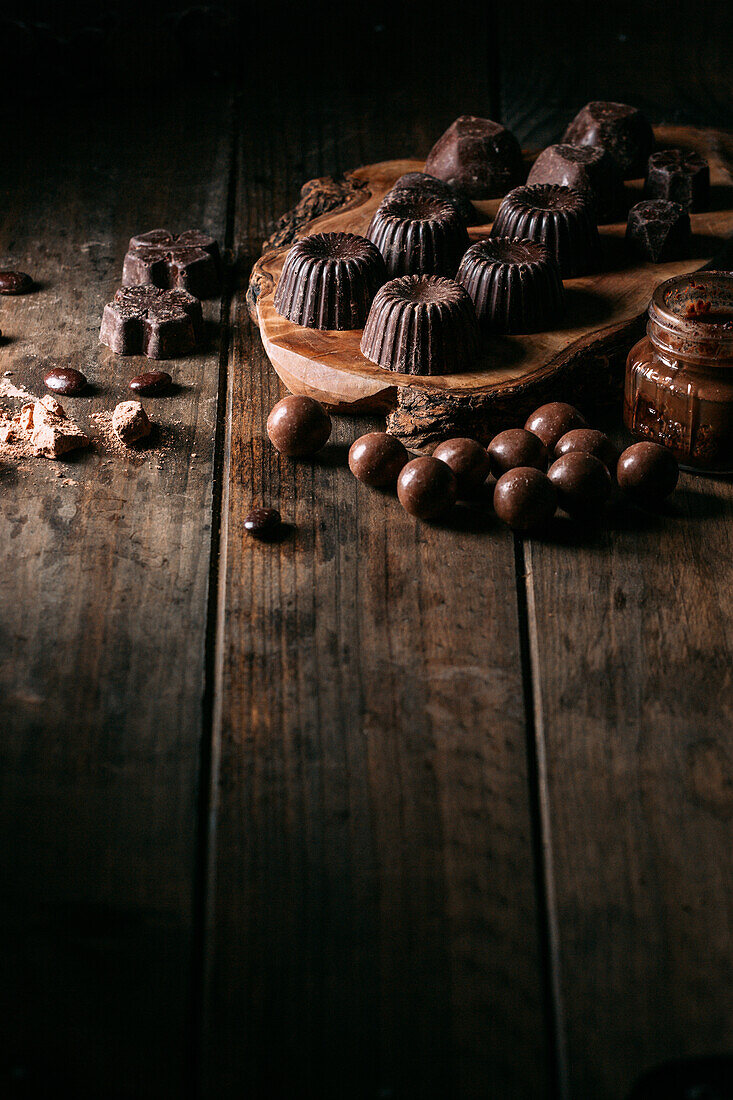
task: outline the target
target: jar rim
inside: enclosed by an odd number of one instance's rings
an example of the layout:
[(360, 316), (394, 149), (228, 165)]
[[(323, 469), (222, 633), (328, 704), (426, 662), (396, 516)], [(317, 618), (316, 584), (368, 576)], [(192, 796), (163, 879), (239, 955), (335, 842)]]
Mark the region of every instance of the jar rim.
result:
[[(648, 310), (648, 333), (653, 342), (670, 350), (696, 358), (726, 359), (733, 355), (733, 274), (720, 271), (700, 271), (695, 273), (675, 276), (659, 284), (654, 291)], [(705, 311), (724, 314), (720, 319), (705, 320)], [(694, 309), (695, 302), (702, 302), (703, 309)]]

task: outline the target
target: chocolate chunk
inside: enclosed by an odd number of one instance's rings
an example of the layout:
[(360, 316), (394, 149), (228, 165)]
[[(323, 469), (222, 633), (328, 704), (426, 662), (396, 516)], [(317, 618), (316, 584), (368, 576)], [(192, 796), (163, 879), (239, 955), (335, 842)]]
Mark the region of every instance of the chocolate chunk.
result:
[(350, 330), (362, 328), (377, 289), (388, 279), (385, 263), (377, 247), (365, 238), (350, 233), (326, 233), (308, 236), (295, 243), (287, 254), (276, 290), (274, 304), (277, 312), (300, 326), (324, 330)]
[(396, 437), (385, 432), (371, 432), (354, 441), (349, 451), (348, 464), (355, 477), (366, 484), (375, 487), (394, 486), (400, 472), (409, 459), (408, 452), (402, 443)]
[(503, 195), (523, 179), (524, 170), (520, 146), (512, 133), (494, 121), (470, 116), (459, 116), (438, 140), (428, 155), (425, 166), (425, 172), (461, 189), (470, 199), (486, 199)]
[(62, 405), (52, 395), (47, 395), (39, 401), (23, 406), (19, 418), (20, 429), (29, 439), (35, 455), (56, 459), (73, 450), (88, 446), (90, 440), (66, 414)]
[(149, 435), (152, 427), (148, 417), (142, 405), (135, 401), (126, 401), (118, 404), (115, 408), (112, 415), (112, 426), (119, 439), (127, 446)]
[(100, 342), (121, 355), (143, 354), (152, 359), (163, 359), (185, 356), (194, 349), (203, 326), (201, 305), (199, 299), (181, 289), (163, 290), (153, 286), (131, 286), (119, 288), (113, 301), (105, 306), (100, 333)]
[(131, 238), (124, 261), (122, 280), (123, 285), (153, 285), (163, 289), (180, 288), (200, 298), (216, 297), (220, 285), (218, 244), (214, 239), (198, 230), (189, 230), (176, 236), (163, 229), (156, 229)]
[(157, 396), (167, 391), (170, 387), (172, 383), (172, 378), (169, 373), (161, 371), (152, 371), (134, 377), (129, 383), (129, 387), (132, 391), (141, 396)]
[(617, 164), (601, 146), (585, 145), (555, 144), (542, 151), (532, 166), (527, 180), (528, 184), (553, 184), (569, 187), (582, 193), (589, 198), (599, 223), (612, 221), (624, 216), (626, 208), (623, 178)]
[(636, 178), (644, 175), (648, 158), (654, 146), (654, 138), (652, 128), (645, 116), (637, 109), (629, 105), (613, 102), (591, 101), (581, 110), (567, 128), (562, 142), (577, 145), (591, 145), (603, 147), (617, 163), (625, 179)]
[(475, 362), (479, 348), (479, 331), (473, 302), (465, 290), (455, 282), (435, 276), (406, 276), (387, 283), (377, 292), (365, 326), (360, 348), (366, 358), (390, 370), (413, 375), (443, 374), (462, 371)]
[(429, 194), (410, 191), (392, 192), (387, 194), (375, 212), (366, 235), (377, 247), (384, 258), (389, 278), (409, 274), (432, 274), (453, 277), (469, 242), (466, 226), (452, 202)]
[(397, 486), (398, 499), (405, 510), (410, 514), (421, 519), (433, 519), (447, 512), (455, 502), (457, 495), (457, 485), (455, 476), (447, 464), (433, 457), (423, 456), (412, 460), (405, 465), (399, 476)]
[(695, 212), (707, 209), (709, 203), (710, 185), (710, 173), (708, 164), (701, 155), (694, 151), (686, 152), (681, 149), (670, 149), (653, 153), (649, 159), (644, 191), (645, 196), (651, 199), (664, 199), (678, 203), (686, 210)]
[(462, 190), (424, 172), (411, 172), (400, 176), (391, 189), (390, 193), (409, 192), (427, 195), (453, 203), (466, 226), (481, 223), (485, 218), (476, 209)]
[(555, 446), (555, 457), (558, 458), (567, 453), (580, 452), (590, 454), (597, 458), (604, 464), (611, 474), (615, 472), (618, 456), (618, 451), (607, 435), (600, 431), (590, 428), (576, 428), (563, 435)]
[(557, 322), (563, 312), (564, 294), (559, 268), (545, 246), (534, 241), (497, 237), (475, 243), (466, 251), (455, 280), (463, 285), (473, 300), (480, 325), (487, 333), (525, 333), (547, 330)]
[(509, 470), (519, 467), (531, 467), (544, 471), (547, 465), (547, 449), (538, 436), (534, 433), (525, 429), (516, 428), (505, 430), (493, 438), (488, 448), (491, 470), (497, 479)]
[(689, 254), (691, 235), (690, 215), (677, 203), (662, 199), (643, 200), (630, 209), (627, 225), (626, 239), (631, 247), (642, 259), (657, 263), (667, 262), (684, 258)]
[(547, 449), (549, 454), (554, 453), (554, 449), (559, 439), (572, 429), (586, 427), (586, 423), (580, 412), (574, 406), (561, 402), (551, 402), (540, 407), (530, 416), (525, 425), (525, 429), (538, 436)]
[(244, 529), (254, 537), (262, 541), (268, 541), (276, 537), (282, 529), (281, 514), (276, 508), (256, 508), (244, 518)]
[(267, 422), (267, 433), (274, 447), (281, 453), (290, 457), (300, 457), (314, 454), (324, 446), (330, 437), (332, 426), (330, 416), (319, 402), (305, 395), (290, 395), (278, 402), (270, 412)]
[(30, 276), (22, 272), (10, 271), (0, 271), (0, 294), (5, 295), (21, 295), (29, 292), (33, 286), (33, 281)]
[(458, 498), (470, 497), (483, 486), (490, 472), (490, 465), (488, 453), (478, 442), (468, 438), (454, 438), (443, 442), (434, 450), (433, 457), (447, 464), (456, 476)]
[(582, 451), (571, 451), (564, 454), (551, 465), (548, 471), (548, 477), (556, 489), (560, 507), (571, 515), (576, 516), (588, 515), (600, 510), (609, 498), (612, 487), (611, 477), (605, 465), (593, 455)]
[(569, 188), (555, 185), (527, 185), (513, 190), (502, 201), (491, 230), (491, 237), (529, 239), (543, 244), (557, 262), (563, 279), (589, 274), (598, 270), (600, 263), (600, 242), (594, 215), (587, 199), (580, 193)]
[(660, 501), (669, 495), (676, 487), (679, 475), (678, 463), (672, 452), (658, 444), (650, 441), (643, 441), (631, 445), (621, 454), (617, 468), (617, 477), (619, 488), (631, 498), (641, 502), (652, 503)]
[(44, 378), (44, 385), (55, 393), (70, 396), (74, 396), (83, 392), (87, 385), (87, 379), (83, 373), (73, 368), (66, 368), (58, 367), (51, 370)]
[(496, 516), (518, 533), (528, 533), (544, 526), (554, 514), (556, 507), (556, 491), (545, 473), (533, 467), (516, 467), (503, 474), (496, 483), (493, 500)]

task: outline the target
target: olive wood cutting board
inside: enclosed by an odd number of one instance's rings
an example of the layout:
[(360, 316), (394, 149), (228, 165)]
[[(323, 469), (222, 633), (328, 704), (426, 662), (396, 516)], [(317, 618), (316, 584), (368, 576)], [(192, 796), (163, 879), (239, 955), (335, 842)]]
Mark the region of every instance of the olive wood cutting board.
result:
[[(368, 361), (360, 352), (361, 330), (338, 332), (302, 328), (280, 316), (273, 306), (274, 293), (288, 248), (295, 239), (318, 232), (346, 231), (364, 235), (378, 203), (401, 174), (424, 168), (420, 160), (394, 160), (361, 167), (339, 179), (314, 179), (304, 186), (299, 204), (282, 218), (251, 273), (247, 300), (270, 362), (290, 392), (311, 395), (340, 413), (387, 412), (389, 429), (412, 448), (429, 447), (447, 436), (467, 435), (486, 443), (501, 428), (523, 423), (531, 409), (549, 399), (571, 400), (587, 412), (619, 400), (627, 351), (644, 332), (646, 309), (654, 287), (667, 278), (707, 267), (730, 268), (733, 227), (733, 135), (717, 131), (662, 126), (655, 130), (658, 147), (678, 146), (698, 150), (710, 163), (712, 188), (710, 210), (691, 215), (693, 234), (690, 258), (657, 265), (635, 260), (624, 245), (625, 222), (600, 226), (604, 270), (592, 276), (565, 280), (566, 306), (563, 322), (555, 329), (529, 335), (489, 337), (473, 371), (421, 378), (394, 373)], [(468, 227), (472, 242), (488, 234), (500, 199), (474, 203), (485, 218), (484, 224)], [(642, 180), (627, 182), (629, 204), (642, 199)]]

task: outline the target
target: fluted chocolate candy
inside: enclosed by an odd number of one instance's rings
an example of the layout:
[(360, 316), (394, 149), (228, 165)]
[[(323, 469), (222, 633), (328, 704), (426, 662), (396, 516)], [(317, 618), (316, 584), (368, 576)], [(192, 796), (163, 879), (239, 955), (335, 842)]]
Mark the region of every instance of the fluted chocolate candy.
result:
[(527, 184), (554, 184), (569, 187), (582, 193), (590, 198), (598, 222), (608, 222), (622, 217), (625, 212), (625, 194), (623, 180), (619, 167), (610, 155), (600, 146), (563, 144), (552, 145), (541, 152), (531, 169), (527, 180)]
[(625, 104), (603, 101), (591, 101), (581, 110), (565, 131), (563, 142), (575, 145), (598, 145), (605, 149), (617, 163), (625, 179), (641, 177), (645, 174), (647, 161), (654, 144), (653, 131), (647, 119), (638, 109)]
[(519, 533), (528, 533), (545, 525), (554, 514), (557, 502), (556, 491), (545, 473), (533, 467), (516, 467), (503, 474), (496, 483), (493, 499), (495, 514), (506, 524)]
[(571, 188), (547, 184), (521, 186), (510, 192), (502, 201), (491, 230), (491, 237), (529, 239), (543, 244), (558, 264), (562, 278), (571, 278), (596, 272), (600, 263), (600, 243), (594, 214), (586, 197)]
[(274, 304), (279, 313), (298, 325), (323, 330), (354, 330), (363, 326), (376, 291), (388, 278), (383, 258), (375, 245), (363, 237), (348, 233), (323, 233), (305, 237), (292, 246), (287, 255), (276, 290)]
[(586, 422), (581, 414), (575, 407), (563, 402), (550, 402), (540, 407), (530, 416), (525, 425), (525, 429), (536, 435), (546, 447), (549, 454), (553, 454), (556, 445), (561, 437), (574, 428), (587, 427)]
[(498, 198), (524, 179), (524, 170), (520, 146), (511, 132), (492, 120), (470, 116), (459, 116), (438, 140), (428, 155), (425, 166), (427, 173), (461, 189), (470, 199)]
[(387, 282), (376, 294), (362, 335), (361, 350), (366, 358), (392, 371), (414, 375), (430, 375), (460, 372), (474, 363), (479, 352), (479, 329), (472, 300), (463, 287), (451, 280), (433, 276), (407, 276)]
[(462, 190), (424, 172), (410, 172), (399, 177), (391, 189), (391, 193), (408, 192), (429, 195), (453, 203), (465, 224), (470, 225), (480, 222), (484, 219), (476, 210), (468, 198)]
[(100, 342), (121, 355), (143, 354), (152, 359), (165, 359), (186, 355), (194, 349), (202, 327), (202, 311), (199, 299), (182, 289), (162, 290), (152, 285), (121, 287), (116, 293), (113, 301), (105, 306), (100, 333)]
[(433, 451), (433, 457), (446, 463), (453, 472), (456, 478), (459, 499), (473, 494), (484, 484), (490, 472), (489, 456), (484, 448), (472, 439), (459, 437), (444, 441)]
[(413, 191), (392, 191), (387, 194), (375, 212), (366, 234), (382, 254), (390, 278), (408, 274), (432, 274), (453, 277), (469, 242), (465, 224), (453, 203), (435, 195)]
[(619, 452), (606, 434), (598, 430), (590, 428), (575, 428), (568, 432), (560, 438), (555, 447), (555, 457), (558, 458), (565, 454), (573, 452), (581, 452), (590, 454), (599, 459), (604, 464), (611, 474), (615, 472)]
[(632, 499), (645, 503), (654, 503), (667, 497), (676, 487), (679, 475), (679, 468), (675, 456), (668, 450), (660, 445), (650, 441), (643, 441), (631, 445), (621, 454), (617, 468), (617, 477), (619, 488)]
[(559, 268), (545, 246), (534, 241), (497, 237), (477, 242), (468, 249), (463, 258), (456, 278), (465, 288), (474, 302), (479, 323), (488, 333), (526, 333), (548, 329), (556, 323), (563, 311), (564, 295)]
[(544, 471), (547, 465), (547, 449), (536, 434), (525, 429), (516, 428), (505, 430), (494, 437), (489, 445), (488, 450), (492, 473), (498, 478), (508, 471), (518, 467), (532, 467)]
[(385, 432), (371, 432), (357, 439), (350, 448), (348, 458), (349, 467), (356, 478), (369, 486), (382, 488), (394, 485), (401, 470), (409, 460), (408, 452), (399, 439)]
[(300, 457), (314, 454), (322, 448), (330, 437), (332, 425), (329, 415), (320, 403), (306, 395), (289, 395), (277, 403), (270, 412), (267, 422), (267, 433), (274, 447), (281, 453), (290, 457)]
[(421, 519), (431, 519), (436, 518), (448, 511), (457, 498), (457, 486), (456, 479), (451, 469), (443, 462), (433, 457), (423, 456), (412, 460), (404, 466), (398, 478), (397, 489), (398, 498), (403, 507), (408, 513)]
[(694, 151), (687, 152), (681, 149), (669, 149), (653, 153), (649, 159), (644, 191), (645, 196), (651, 199), (664, 199), (678, 203), (686, 210), (694, 212), (706, 210), (709, 204), (710, 182), (709, 165), (700, 154)]
[(656, 263), (666, 262), (686, 258), (690, 251), (691, 229), (689, 214), (677, 203), (662, 199), (643, 200), (630, 209), (627, 224), (626, 239), (633, 251), (643, 259)]
[(572, 451), (564, 454), (555, 461), (548, 470), (548, 477), (556, 489), (560, 507), (569, 514), (575, 516), (583, 516), (600, 510), (609, 498), (612, 487), (611, 477), (605, 465), (596, 457), (586, 452)]
[(181, 288), (201, 299), (217, 296), (220, 284), (218, 244), (215, 239), (197, 229), (189, 230), (176, 236), (164, 229), (155, 229), (131, 238), (123, 266), (122, 285), (153, 285), (162, 289)]

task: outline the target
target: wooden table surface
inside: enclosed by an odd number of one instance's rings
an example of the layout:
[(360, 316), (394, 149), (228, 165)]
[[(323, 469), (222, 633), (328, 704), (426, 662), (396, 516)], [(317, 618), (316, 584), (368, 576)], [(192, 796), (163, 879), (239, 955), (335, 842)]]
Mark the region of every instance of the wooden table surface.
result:
[[(281, 459), (265, 439), (266, 414), (283, 392), (248, 317), (243, 290), (262, 240), (308, 178), (399, 155), (422, 155), (457, 113), (501, 114), (524, 142), (540, 146), (563, 130), (570, 91), (540, 75), (532, 88), (524, 49), (540, 48), (518, 13), (504, 13), (504, 63), (497, 69), (489, 8), (461, 43), (461, 79), (436, 81), (410, 57), (405, 79), (364, 84), (343, 75), (335, 87), (280, 82), (232, 95), (223, 85), (168, 99), (130, 99), (126, 113), (44, 111), (29, 142), (19, 115), (3, 140), (23, 153), (0, 163), (0, 260), (38, 278), (35, 294), (0, 302), (0, 382), (39, 393), (47, 364), (74, 364), (93, 379), (93, 394), (67, 402), (83, 427), (124, 397), (130, 369), (97, 348), (100, 312), (118, 284), (127, 238), (152, 226), (201, 227), (221, 240), (236, 262), (204, 351), (178, 366), (176, 394), (146, 402), (163, 444), (145, 459), (93, 450), (61, 466), (68, 484), (44, 460), (0, 464), (0, 575), (1, 1095), (11, 1097), (133, 1098), (451, 1100), (621, 1100), (642, 1071), (670, 1057), (725, 1051), (733, 1046), (733, 599), (733, 488), (728, 480), (683, 475), (671, 505), (658, 514), (612, 512), (606, 528), (585, 534), (562, 522), (544, 539), (516, 539), (489, 514), (469, 512), (442, 526), (416, 522), (392, 498), (356, 483), (344, 462), (349, 442), (377, 422), (337, 419), (330, 446), (312, 462)], [(719, 73), (690, 68), (684, 97), (675, 92), (680, 57), (664, 61), (650, 109), (656, 120), (724, 126), (729, 75), (721, 47)], [(242, 528), (253, 502), (277, 506), (294, 528), (278, 545), (256, 544)], [(615, 28), (617, 98), (642, 100), (639, 41), (622, 50)], [(615, 93), (582, 58), (570, 102)]]

